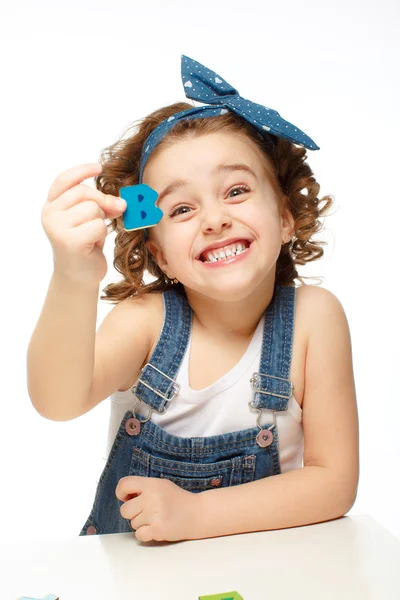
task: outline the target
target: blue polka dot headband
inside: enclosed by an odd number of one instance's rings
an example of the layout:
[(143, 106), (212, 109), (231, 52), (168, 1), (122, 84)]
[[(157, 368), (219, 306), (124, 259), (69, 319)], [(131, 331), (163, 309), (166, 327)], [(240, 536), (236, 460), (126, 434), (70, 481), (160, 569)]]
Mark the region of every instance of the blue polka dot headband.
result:
[(155, 148), (177, 121), (198, 118), (214, 117), (231, 111), (237, 114), (247, 121), (262, 133), (268, 133), (295, 143), (312, 150), (320, 149), (311, 138), (298, 128), (281, 117), (278, 112), (272, 109), (255, 103), (240, 96), (238, 92), (220, 76), (196, 61), (182, 54), (181, 61), (181, 76), (186, 97), (196, 101), (206, 103), (206, 106), (201, 106), (179, 112), (160, 123), (150, 134), (145, 142), (140, 164), (139, 183), (142, 183), (143, 172), (148, 159)]
[(155, 226), (161, 219), (164, 213), (155, 205), (159, 194), (148, 186), (142, 183), (143, 171), (148, 160), (154, 149), (177, 121), (190, 119), (212, 117), (225, 114), (229, 111), (237, 114), (248, 122), (261, 132), (268, 142), (268, 134), (283, 138), (312, 150), (319, 150), (318, 146), (301, 130), (282, 118), (277, 111), (242, 98), (237, 91), (220, 76), (187, 56), (182, 55), (181, 64), (181, 74), (184, 90), (187, 97), (196, 101), (207, 103), (206, 106), (201, 106), (182, 111), (171, 116), (159, 124), (146, 139), (140, 161), (139, 181), (138, 185), (124, 187), (120, 189), (120, 196), (127, 201), (127, 208), (123, 216), (124, 228), (128, 231), (144, 229), (145, 239), (148, 239), (147, 227)]

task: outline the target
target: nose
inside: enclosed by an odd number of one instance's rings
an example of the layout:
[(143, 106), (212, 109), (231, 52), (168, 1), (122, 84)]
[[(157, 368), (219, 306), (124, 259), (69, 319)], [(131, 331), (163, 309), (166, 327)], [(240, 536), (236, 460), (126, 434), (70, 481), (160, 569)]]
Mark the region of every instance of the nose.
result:
[(224, 229), (231, 227), (232, 220), (224, 205), (216, 202), (213, 203), (208, 203), (203, 209), (202, 225), (202, 229), (204, 233), (220, 233)]

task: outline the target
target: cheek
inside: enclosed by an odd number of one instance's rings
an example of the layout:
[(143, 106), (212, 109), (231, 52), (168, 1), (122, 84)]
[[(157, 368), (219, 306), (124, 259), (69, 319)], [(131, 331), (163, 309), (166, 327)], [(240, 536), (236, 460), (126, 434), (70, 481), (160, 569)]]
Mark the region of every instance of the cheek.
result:
[(189, 255), (193, 241), (193, 237), (184, 227), (180, 227), (179, 230), (165, 230), (160, 238), (161, 245), (164, 249), (164, 255), (169, 265), (174, 269), (174, 265), (181, 261), (183, 257)]
[(262, 202), (246, 203), (237, 205), (232, 215), (236, 218), (241, 220), (249, 226), (257, 230), (261, 227), (273, 228), (279, 221), (277, 212), (267, 201)]

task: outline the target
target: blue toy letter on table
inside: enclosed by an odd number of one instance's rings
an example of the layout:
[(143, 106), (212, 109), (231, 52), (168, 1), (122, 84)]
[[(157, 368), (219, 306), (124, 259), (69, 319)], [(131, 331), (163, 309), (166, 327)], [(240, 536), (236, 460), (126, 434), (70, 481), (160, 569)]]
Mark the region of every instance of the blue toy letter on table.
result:
[(128, 186), (120, 188), (120, 197), (126, 201), (127, 207), (123, 215), (124, 229), (129, 231), (156, 226), (163, 216), (163, 211), (154, 204), (158, 197), (158, 193), (146, 184), (139, 184), (137, 185)]
[(33, 598), (26, 596), (20, 596), (22, 597), (17, 599), (20, 600), (59, 600), (59, 597), (54, 595), (55, 594), (47, 594), (46, 598), (41, 598), (43, 599), (37, 598)]
[(198, 600), (243, 600), (242, 596), (238, 593), (238, 592), (234, 591), (233, 592), (221, 593), (213, 595), (202, 596), (198, 598), (200, 599)]

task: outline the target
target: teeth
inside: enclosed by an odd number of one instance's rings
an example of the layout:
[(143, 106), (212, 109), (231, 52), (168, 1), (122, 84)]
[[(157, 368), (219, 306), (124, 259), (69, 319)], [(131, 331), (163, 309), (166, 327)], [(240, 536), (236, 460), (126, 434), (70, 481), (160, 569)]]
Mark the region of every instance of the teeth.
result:
[(215, 262), (234, 255), (239, 255), (247, 249), (243, 243), (239, 242), (233, 244), (229, 247), (224, 250), (219, 249), (217, 250), (207, 252), (206, 257), (206, 262)]

